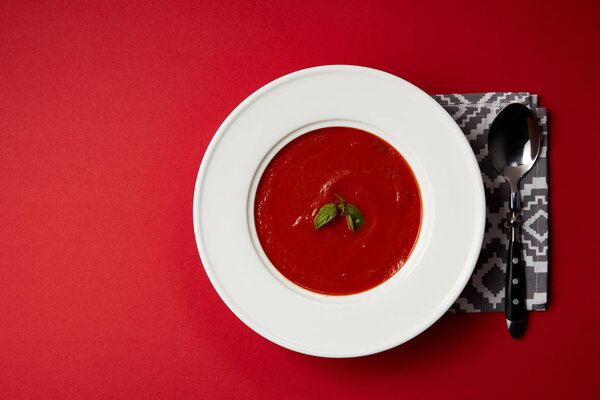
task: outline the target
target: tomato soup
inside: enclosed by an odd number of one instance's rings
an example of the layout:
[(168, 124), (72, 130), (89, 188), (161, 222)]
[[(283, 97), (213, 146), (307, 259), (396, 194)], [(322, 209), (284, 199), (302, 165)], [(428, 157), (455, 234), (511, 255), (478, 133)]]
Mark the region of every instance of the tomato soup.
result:
[[(421, 223), (422, 207), (420, 191), (413, 172), (398, 151), (377, 136), (362, 130), (346, 127), (328, 127), (309, 132), (293, 140), (278, 152), (268, 165), (258, 184), (254, 209), (256, 230), (261, 246), (274, 267), (290, 281), (311, 291), (331, 295), (349, 295), (372, 289), (393, 276), (406, 262), (418, 238)], [(338, 196), (359, 210), (365, 221), (352, 227), (343, 212)], [(316, 230), (315, 220), (323, 206), (334, 203), (337, 207), (329, 206), (334, 212), (339, 208), (338, 215)]]

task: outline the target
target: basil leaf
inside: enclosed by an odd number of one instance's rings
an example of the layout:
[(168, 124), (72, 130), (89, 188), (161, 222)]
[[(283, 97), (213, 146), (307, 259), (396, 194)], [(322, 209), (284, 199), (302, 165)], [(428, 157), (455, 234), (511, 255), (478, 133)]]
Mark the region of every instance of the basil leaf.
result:
[(355, 227), (359, 227), (364, 225), (364, 218), (362, 214), (358, 209), (358, 208), (351, 204), (346, 203), (345, 210), (347, 214), (349, 225), (352, 231), (355, 231)]
[(318, 229), (333, 219), (337, 215), (338, 209), (337, 204), (333, 203), (330, 203), (323, 206), (319, 211), (315, 219), (314, 223), (315, 229)]

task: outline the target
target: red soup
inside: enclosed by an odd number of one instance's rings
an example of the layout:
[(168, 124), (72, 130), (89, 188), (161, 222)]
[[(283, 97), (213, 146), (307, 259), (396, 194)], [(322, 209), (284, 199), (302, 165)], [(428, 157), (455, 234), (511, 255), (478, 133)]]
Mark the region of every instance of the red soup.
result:
[[(300, 286), (315, 292), (332, 295), (347, 295), (366, 291), (386, 281), (400, 269), (409, 257), (418, 237), (421, 221), (421, 196), (416, 180), (410, 168), (398, 151), (376, 136), (361, 130), (345, 127), (329, 127), (309, 132), (292, 141), (279, 151), (268, 165), (259, 182), (255, 202), (255, 224), (261, 246), (276, 269), (289, 280)], [(331, 220), (321, 225), (325, 217)]]

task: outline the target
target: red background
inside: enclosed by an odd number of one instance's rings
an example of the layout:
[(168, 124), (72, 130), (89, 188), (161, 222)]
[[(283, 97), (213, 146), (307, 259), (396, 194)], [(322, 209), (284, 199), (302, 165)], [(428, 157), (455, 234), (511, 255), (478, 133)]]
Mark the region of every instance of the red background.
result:
[[(477, 398), (596, 398), (600, 396), (598, 331), (600, 312), (596, 303), (600, 277), (597, 250), (599, 216), (597, 171), (598, 145), (600, 2), (569, 2), (471, 1), (345, 1), (327, 2), (122, 2), (3, 2), (0, 11), (0, 398), (245, 398), (250, 399)], [(381, 354), (357, 359), (323, 359), (294, 353), (264, 340), (239, 321), (226, 307), (208, 282), (196, 249), (192, 226), (192, 196), (197, 170), (208, 143), (221, 122), (241, 100), (267, 82), (300, 68), (333, 63), (357, 64), (381, 69), (407, 79), (431, 94), (512, 90), (537, 92), (551, 115), (552, 300), (548, 312), (531, 314), (529, 330), (520, 342), (510, 339), (501, 314), (448, 315), (412, 341)]]

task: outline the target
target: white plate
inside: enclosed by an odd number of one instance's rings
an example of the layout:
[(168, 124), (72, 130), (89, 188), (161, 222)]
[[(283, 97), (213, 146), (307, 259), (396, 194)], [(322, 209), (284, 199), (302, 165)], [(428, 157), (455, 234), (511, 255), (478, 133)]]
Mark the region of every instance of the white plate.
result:
[[(475, 157), (464, 135), (450, 116), (428, 95), (404, 80), (377, 70), (353, 66), (324, 66), (299, 71), (280, 78), (259, 89), (239, 105), (222, 124), (208, 147), (197, 177), (193, 205), (193, 217), (197, 246), (207, 274), (222, 299), (239, 318), (257, 333), (282, 346), (303, 353), (328, 357), (353, 357), (379, 352), (398, 345), (421, 333), (445, 313), (459, 295), (471, 275), (481, 247), (485, 222), (485, 201), (481, 176)], [(348, 296), (325, 296), (305, 290), (287, 281), (268, 261), (257, 240), (252, 213), (257, 181), (271, 157), (288, 142), (301, 134), (320, 127), (340, 125), (361, 128), (379, 136), (398, 149), (412, 167), (421, 190), (423, 205), (422, 227), (415, 249), (403, 268), (384, 284), (364, 293)]]

